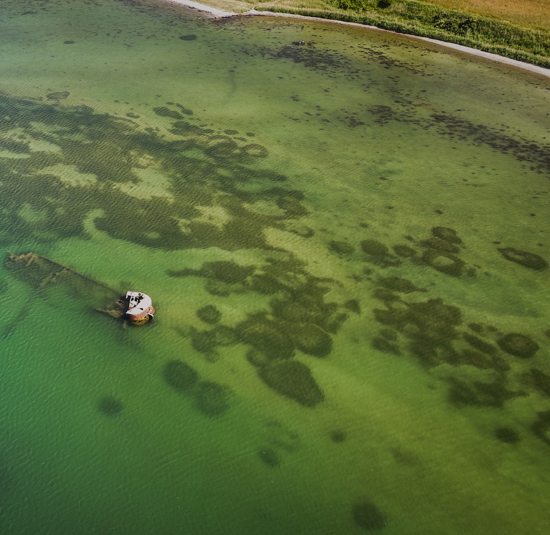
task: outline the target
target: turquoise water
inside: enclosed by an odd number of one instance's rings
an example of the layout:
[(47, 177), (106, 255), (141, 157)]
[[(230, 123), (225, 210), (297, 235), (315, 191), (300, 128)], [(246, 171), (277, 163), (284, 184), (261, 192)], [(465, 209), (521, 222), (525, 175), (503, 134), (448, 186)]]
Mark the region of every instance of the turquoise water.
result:
[(1, 267), (0, 297), (4, 312), (0, 322), (0, 530), (12, 534), (237, 534), (326, 534), (380, 531), (390, 534), (528, 534), (549, 532), (550, 465), (549, 174), (549, 79), (391, 34), (327, 24), (262, 17), (212, 21), (181, 9), (152, 2), (78, 1), (4, 2), (0, 25), (0, 252), (37, 252), (122, 292), (132, 289), (149, 293), (158, 312), (154, 323), (134, 328), (93, 311), (87, 293), (70, 281), (39, 288), (21, 273)]

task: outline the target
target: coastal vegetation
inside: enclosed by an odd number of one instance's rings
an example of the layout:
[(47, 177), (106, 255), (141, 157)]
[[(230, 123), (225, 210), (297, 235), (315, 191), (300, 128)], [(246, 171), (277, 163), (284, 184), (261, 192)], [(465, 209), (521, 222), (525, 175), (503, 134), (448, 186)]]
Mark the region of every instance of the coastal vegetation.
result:
[(537, 0), (522, 2), (520, 6), (503, 6), (501, 2), (486, 0), (435, 0), (427, 1), (405, 0), (288, 0), (253, 3), (214, 0), (207, 3), (223, 9), (238, 11), (249, 5), (257, 10), (301, 15), (370, 25), (400, 33), (425, 37), (458, 44), (544, 67), (550, 68), (550, 17), (545, 16), (545, 3)]

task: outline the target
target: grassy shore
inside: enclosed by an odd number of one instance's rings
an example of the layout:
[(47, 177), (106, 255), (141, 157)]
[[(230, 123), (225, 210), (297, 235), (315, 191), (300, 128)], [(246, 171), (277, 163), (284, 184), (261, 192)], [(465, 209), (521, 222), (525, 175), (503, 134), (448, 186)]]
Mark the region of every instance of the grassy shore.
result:
[(550, 68), (550, 3), (546, 0), (523, 0), (519, 2), (504, 3), (497, 0), (433, 0), (429, 1), (401, 0), (272, 0), (258, 3), (232, 0), (199, 0), (204, 4), (229, 11), (240, 12), (254, 8), (259, 11), (267, 11), (296, 14), (366, 24), (401, 33), (422, 36), (462, 45), (548, 68)]

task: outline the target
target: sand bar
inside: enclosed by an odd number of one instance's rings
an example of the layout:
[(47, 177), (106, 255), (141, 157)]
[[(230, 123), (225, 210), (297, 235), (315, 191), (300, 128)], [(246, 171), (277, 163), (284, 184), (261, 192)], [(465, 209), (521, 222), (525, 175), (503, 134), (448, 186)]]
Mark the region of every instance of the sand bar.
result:
[[(253, 8), (249, 11), (242, 13), (227, 12), (189, 0), (163, 0), (173, 4), (177, 4), (194, 9), (217, 18), (237, 16), (270, 16), (294, 18), (305, 20), (329, 22), (334, 23), (348, 25), (392, 33), (396, 33), (373, 26), (350, 22), (317, 18), (293, 14), (279, 13), (264, 11), (257, 11)], [(548, 77), (550, 77), (550, 69), (538, 66), (475, 49), (461, 45), (433, 39), (429, 38), (405, 34), (398, 35), (407, 35), (412, 38), (436, 44), (463, 52), (523, 69)]]

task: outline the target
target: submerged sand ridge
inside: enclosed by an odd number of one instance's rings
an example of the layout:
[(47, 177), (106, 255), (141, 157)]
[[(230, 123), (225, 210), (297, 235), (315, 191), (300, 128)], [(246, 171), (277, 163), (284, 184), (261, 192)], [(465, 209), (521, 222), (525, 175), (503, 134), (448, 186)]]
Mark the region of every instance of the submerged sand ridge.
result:
[[(52, 294), (46, 298), (5, 275), (3, 293), (11, 315), (4, 343), (12, 358), (5, 371), (7, 415), (1, 447), (9, 452), (19, 491), (7, 499), (10, 522), (23, 534), (53, 523), (58, 531), (74, 529), (74, 516), (67, 514), (67, 496), (77, 494), (83, 503), (81, 532), (116, 528), (168, 534), (184, 526), (190, 533), (343, 533), (377, 529), (386, 532), (461, 533), (542, 532), (549, 526), (545, 508), (548, 422), (547, 245), (545, 123), (534, 126), (546, 104), (544, 91), (528, 73), (521, 78), (412, 47), (408, 40), (375, 34), (366, 42), (363, 30), (335, 31), (332, 25), (232, 18), (218, 27), (172, 20), (153, 10), (144, 15), (125, 5), (108, 3), (119, 10), (101, 37), (78, 42), (78, 33), (48, 44), (58, 57), (48, 60), (43, 47), (27, 50), (7, 71), (32, 78), (32, 99), (14, 97), (10, 79), (4, 80), (2, 143), (2, 236), (6, 248), (32, 243), (53, 258), (114, 287), (139, 284), (159, 305), (159, 321), (149, 328), (120, 330), (106, 318), (77, 313), (76, 300)], [(58, 85), (17, 69), (31, 61), (68, 74)], [(30, 472), (56, 484), (57, 492), (24, 475)], [(87, 511), (104, 507), (106, 496), (111, 504), (101, 521)], [(96, 74), (104, 69), (117, 75), (97, 84)], [(29, 452), (22, 440), (32, 432), (35, 449)], [(305, 34), (312, 47), (291, 45)], [(63, 89), (67, 99), (47, 98)], [(88, 28), (90, 12), (80, 22)]]

